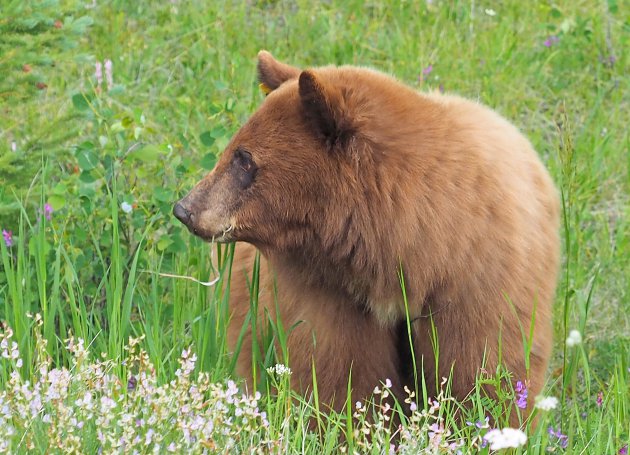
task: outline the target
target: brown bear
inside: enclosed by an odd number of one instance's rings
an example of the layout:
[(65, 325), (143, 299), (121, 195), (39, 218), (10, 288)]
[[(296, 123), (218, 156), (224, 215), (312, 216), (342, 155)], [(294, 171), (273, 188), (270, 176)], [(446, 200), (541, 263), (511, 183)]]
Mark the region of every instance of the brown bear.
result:
[[(258, 79), (268, 94), (262, 105), (232, 139), (213, 170), (189, 194), (175, 205), (174, 214), (196, 235), (208, 241), (237, 242), (231, 279), (229, 342), (235, 348), (250, 306), (247, 272), (253, 266), (256, 249), (262, 255), (258, 318), (279, 317), (285, 328), (294, 327), (287, 340), (292, 386), (304, 394), (312, 390), (312, 365), (316, 367), (318, 399), (338, 410), (344, 406), (350, 377), (353, 399), (366, 398), (381, 381), (391, 380), (396, 394), (423, 374), (430, 394), (436, 394), (442, 377), (452, 376), (451, 393), (462, 400), (472, 391), (481, 368), (494, 373), (499, 363), (511, 373), (512, 381), (528, 381), (530, 398), (541, 392), (551, 347), (551, 316), (559, 263), (559, 201), (553, 182), (530, 143), (514, 126), (486, 106), (454, 96), (420, 93), (377, 71), (349, 66), (316, 68), (303, 71), (275, 60), (267, 51), (258, 54)], [(245, 378), (252, 377), (251, 333), (247, 331), (237, 367)]]

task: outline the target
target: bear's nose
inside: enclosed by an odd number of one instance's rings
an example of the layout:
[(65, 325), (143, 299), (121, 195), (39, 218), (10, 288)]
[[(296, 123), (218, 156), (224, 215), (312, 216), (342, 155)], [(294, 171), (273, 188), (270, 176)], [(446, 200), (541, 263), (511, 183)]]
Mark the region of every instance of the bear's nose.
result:
[(177, 202), (173, 208), (173, 212), (174, 216), (184, 224), (187, 225), (190, 223), (191, 219), (191, 212), (184, 207), (180, 202)]

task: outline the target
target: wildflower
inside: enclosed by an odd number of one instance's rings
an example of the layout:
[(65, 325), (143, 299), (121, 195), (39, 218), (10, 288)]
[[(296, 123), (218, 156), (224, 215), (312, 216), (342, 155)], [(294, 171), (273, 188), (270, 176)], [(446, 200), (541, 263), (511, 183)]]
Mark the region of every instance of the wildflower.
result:
[(524, 445), (527, 441), (527, 437), (524, 432), (518, 429), (508, 428), (501, 429), (492, 429), (482, 438), (489, 443), (491, 450), (498, 450), (506, 448), (517, 448)]
[(359, 401), (358, 400), (355, 404), (355, 408), (358, 410), (360, 410), (363, 406), (361, 402)]
[(392, 383), (390, 379), (388, 377), (385, 381), (385, 387), (391, 389), (392, 385)]
[(618, 454), (621, 455), (628, 455), (628, 444), (626, 444), (619, 449)]
[(11, 247), (13, 244), (13, 236), (12, 231), (8, 231), (3, 229), (2, 232), (2, 234), (5, 244), (7, 247)]
[(411, 412), (415, 412), (417, 409), (417, 405), (413, 400), (410, 404), (410, 410)]
[(11, 148), (12, 152), (16, 152), (17, 150), (17, 143), (14, 141), (12, 141), (11, 144)]
[(131, 213), (133, 209), (132, 205), (126, 202), (122, 202), (121, 204), (121, 208), (124, 213)]
[(577, 345), (581, 343), (582, 342), (582, 338), (581, 334), (577, 329), (576, 331), (575, 329), (570, 331), (568, 336), (566, 340), (566, 344), (568, 347), (572, 347)]
[(601, 391), (597, 393), (596, 403), (597, 407), (601, 407), (603, 403), (603, 392)]
[(429, 431), (428, 430), (429, 444), (432, 447), (438, 448), (442, 441), (443, 434), (445, 430), (443, 424), (434, 423), (428, 427)]
[(549, 48), (553, 46), (555, 44), (559, 42), (559, 38), (557, 36), (553, 35), (551, 36), (549, 36), (543, 43), (545, 47)]
[(111, 60), (107, 58), (104, 62), (105, 72), (108, 90), (110, 90), (114, 87), (113, 80), (113, 64)]
[(489, 428), (489, 418), (487, 415), (484, 420), (479, 420), (473, 423), (474, 422), (467, 421), (466, 424), (468, 426), (474, 426), (479, 429), (488, 428)]
[(422, 70), (422, 74), (426, 77), (425, 78), (430, 75), (430, 74), (433, 70), (433, 68), (432, 64), (430, 64)]
[(527, 402), (528, 392), (526, 386), (521, 381), (517, 381), (515, 389), (516, 394), (517, 392), (516, 403), (517, 407), (524, 409), (527, 407)]
[(127, 386), (127, 390), (130, 392), (136, 389), (137, 383), (137, 379), (135, 376), (131, 375), (130, 375), (128, 379)]
[(488, 8), (484, 10), (485, 14), (492, 17), (496, 16), (496, 11), (490, 8)]
[(549, 426), (548, 430), (548, 434), (554, 438), (555, 438), (555, 442), (558, 443), (559, 446), (564, 449), (568, 446), (568, 436), (562, 433), (560, 427), (556, 430), (554, 430), (552, 426)]
[(275, 366), (267, 368), (267, 372), (270, 374), (274, 374), (278, 376), (289, 376), (293, 373), (292, 372), (290, 368), (282, 364), (276, 364)]
[(97, 84), (97, 89), (100, 90), (103, 80), (102, 67), (102, 63), (98, 61), (95, 64), (95, 76)]
[(535, 407), (544, 411), (548, 411), (556, 408), (558, 404), (558, 399), (555, 397), (549, 396), (551, 397), (538, 396), (536, 399)]
[(52, 207), (49, 203), (46, 203), (44, 206), (44, 215), (46, 219), (46, 220), (51, 221), (53, 211), (54, 211)]

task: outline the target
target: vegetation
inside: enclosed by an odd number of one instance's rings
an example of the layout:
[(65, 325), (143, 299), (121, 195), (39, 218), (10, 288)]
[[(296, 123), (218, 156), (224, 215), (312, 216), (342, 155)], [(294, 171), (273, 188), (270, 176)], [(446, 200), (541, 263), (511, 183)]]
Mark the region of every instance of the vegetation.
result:
[[(560, 452), (626, 454), (630, 436), (630, 225), (629, 80), (630, 16), (618, 1), (501, 2), (488, 5), (472, 1), (241, 1), (6, 0), (0, 5), (0, 264), (0, 398), (0, 452), (131, 451), (308, 453), (373, 452), (424, 453), (483, 453), (512, 440), (516, 453)], [(336, 63), (374, 66), (420, 89), (455, 92), (490, 105), (523, 129), (543, 158), (562, 192), (564, 255), (555, 316), (555, 354), (544, 399), (536, 411), (540, 424), (524, 423), (525, 443), (519, 434), (489, 432), (488, 415), (503, 429), (502, 412), (524, 399), (527, 384), (492, 403), (475, 395), (463, 421), (453, 416), (459, 405), (448, 397), (448, 382), (435, 402), (414, 395), (393, 409), (387, 404), (388, 384), (376, 384), (375, 405), (349, 403), (345, 414), (325, 413), (308, 400), (291, 396), (279, 352), (261, 359), (260, 395), (236, 389), (232, 358), (225, 344), (225, 297), (220, 284), (208, 286), (172, 275), (206, 281), (229, 276), (230, 248), (205, 245), (183, 230), (171, 217), (172, 204), (213, 166), (227, 141), (262, 100), (255, 77), (255, 55), (263, 47), (288, 62), (304, 67)], [(401, 409), (417, 408), (401, 429), (392, 424)]]

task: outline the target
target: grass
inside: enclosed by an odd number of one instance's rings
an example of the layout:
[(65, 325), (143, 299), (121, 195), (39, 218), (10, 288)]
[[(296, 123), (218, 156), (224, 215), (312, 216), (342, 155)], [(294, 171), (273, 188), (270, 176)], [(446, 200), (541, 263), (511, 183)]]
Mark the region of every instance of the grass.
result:
[[(502, 113), (526, 133), (544, 160), (562, 192), (564, 261), (555, 310), (555, 348), (546, 394), (560, 398), (559, 408), (542, 414), (537, 428), (527, 427), (528, 443), (516, 452), (616, 453), (629, 443), (630, 433), (629, 351), (630, 309), (629, 97), (628, 66), (630, 23), (620, 1), (561, 1), (553, 4), (507, 1), (491, 6), (472, 1), (394, 2), (331, 1), (163, 2), (114, 0), (90, 2), (63, 0), (55, 2), (26, 1), (26, 6), (63, 22), (58, 34), (75, 27), (69, 43), (27, 49), (36, 32), (19, 41), (8, 33), (2, 33), (0, 67), (12, 89), (0, 86), (0, 155), (19, 165), (0, 171), (0, 227), (13, 233), (13, 246), (0, 242), (0, 318), (12, 328), (21, 359), (0, 359), (0, 405), (19, 402), (16, 384), (51, 386), (38, 367), (69, 368), (68, 397), (49, 402), (35, 416), (19, 417), (19, 407), (11, 408), (15, 435), (0, 434), (0, 446), (14, 452), (61, 450), (76, 443), (79, 451), (119, 450), (113, 442), (100, 441), (96, 419), (109, 415), (100, 409), (82, 430), (64, 418), (65, 409), (86, 413), (86, 405), (73, 404), (89, 389), (95, 398), (113, 397), (120, 401), (112, 412), (120, 420), (125, 411), (147, 421), (150, 413), (123, 384), (139, 380), (142, 372), (166, 391), (146, 397), (172, 396), (174, 401), (153, 401), (161, 407), (192, 405), (182, 394), (194, 383), (217, 403), (231, 396), (225, 381), (233, 377), (234, 364), (224, 340), (228, 296), (222, 284), (209, 287), (157, 273), (229, 280), (230, 248), (211, 248), (181, 230), (170, 215), (171, 205), (211, 167), (230, 137), (262, 100), (255, 78), (255, 54), (263, 47), (285, 61), (304, 67), (334, 63), (368, 65), (392, 74), (420, 90), (442, 89), (477, 99)], [(227, 447), (243, 451), (253, 447), (272, 452), (335, 453), (349, 424), (370, 434), (347, 432), (345, 449), (378, 453), (389, 450), (387, 419), (377, 418), (373, 426), (350, 406), (343, 415), (320, 414), (311, 403), (291, 401), (286, 377), (265, 371), (279, 354), (266, 350), (258, 369), (263, 394), (249, 410), (258, 424), (229, 430), (227, 435), (200, 431), (188, 447), (178, 431), (164, 432), (163, 447), (215, 452)], [(465, 444), (457, 449), (476, 454), (483, 430), (461, 425), (451, 419), (455, 405), (445, 395), (431, 415), (428, 404), (410, 425), (399, 451), (436, 453), (457, 450), (450, 446), (432, 451), (437, 429), (444, 424), (443, 440)], [(82, 380), (80, 362), (96, 364), (114, 379), (94, 390)], [(138, 426), (133, 437), (118, 425), (100, 420), (101, 429), (111, 428), (116, 438), (148, 437), (149, 425)], [(94, 78), (95, 62), (113, 61), (113, 87)], [(65, 340), (72, 336), (84, 339), (90, 354), (81, 362)], [(187, 364), (180, 354), (191, 346), (196, 356), (194, 371), (182, 379)], [(583, 343), (569, 348), (564, 341), (573, 328), (582, 333)], [(223, 428), (217, 413), (200, 411), (194, 416)], [(473, 397), (476, 421), (489, 411), (482, 399)], [(0, 28), (13, 24), (9, 6), (0, 8)], [(567, 449), (547, 431), (549, 426), (567, 436)], [(268, 336), (281, 336), (291, 329), (276, 322)], [(174, 417), (166, 414), (153, 428), (169, 428)], [(47, 201), (55, 209), (49, 221), (41, 211)], [(58, 431), (41, 420), (50, 413)], [(312, 418), (322, 423), (318, 430), (308, 426)], [(121, 210), (123, 201), (133, 206), (130, 214)], [(27, 75), (22, 65), (38, 61)], [(34, 82), (45, 82), (46, 89), (32, 89)], [(129, 337), (139, 340), (130, 352)], [(78, 28), (77, 17), (90, 16)], [(214, 271), (209, 250), (219, 266)], [(40, 323), (27, 315), (40, 313)], [(261, 425), (263, 409), (269, 425)], [(182, 420), (180, 429), (193, 425)]]

